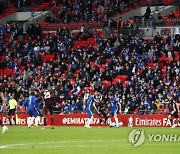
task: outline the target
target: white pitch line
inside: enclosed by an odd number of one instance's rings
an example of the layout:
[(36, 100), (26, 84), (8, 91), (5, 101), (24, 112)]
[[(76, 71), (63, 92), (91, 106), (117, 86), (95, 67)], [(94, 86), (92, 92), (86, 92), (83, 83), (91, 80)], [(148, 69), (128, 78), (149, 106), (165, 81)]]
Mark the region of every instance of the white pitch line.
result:
[[(47, 145), (44, 147), (49, 148), (68, 148), (86, 148), (91, 147), (98, 148), (106, 147), (110, 148), (119, 147), (131, 147), (127, 140), (77, 140), (79, 141), (71, 140), (73, 141), (68, 141), (50, 142), (45, 142), (31, 143), (13, 144), (4, 145), (0, 146), (0, 149), (19, 148), (33, 148), (29, 146), (34, 146), (34, 148), (41, 148), (43, 147), (41, 146), (36, 146), (39, 145)], [(64, 144), (68, 144), (70, 143), (106, 143), (102, 145), (70, 145), (62, 145)], [(145, 142), (142, 146), (168, 146), (169, 144), (170, 143), (162, 144), (156, 144), (149, 142)], [(119, 142), (119, 144), (110, 144), (108, 143)], [(54, 144), (62, 144), (60, 145), (53, 145)], [(171, 144), (171, 146), (173, 145), (177, 145), (175, 144)], [(127, 142), (127, 144), (123, 144), (126, 142)], [(51, 144), (53, 144), (52, 145), (48, 145)], [(174, 142), (177, 143), (179, 142)], [(164, 143), (163, 141), (162, 143)]]
[[(116, 145), (107, 144), (105, 145), (59, 145), (45, 146), (45, 148), (90, 148), (88, 147), (95, 148), (102, 148), (109, 147), (107, 148), (121, 147), (130, 146), (126, 144)], [(27, 149), (28, 148), (32, 148), (34, 147), (32, 147), (22, 146), (23, 147), (19, 147), (18, 148)], [(41, 148), (43, 147), (40, 146), (36, 146), (33, 148), (36, 148), (36, 149)], [(9, 147), (8, 149), (13, 149), (17, 147)]]
[(106, 142), (119, 142), (128, 141), (126, 140), (83, 140), (79, 141), (80, 140), (76, 141), (67, 141), (53, 142), (45, 142), (31, 143), (14, 144), (3, 145), (1, 147), (0, 145), (0, 149), (8, 148), (25, 146), (35, 145), (39, 145), (54, 144), (60, 144), (75, 143), (95, 143), (100, 142), (98, 143), (103, 142), (101, 143)]

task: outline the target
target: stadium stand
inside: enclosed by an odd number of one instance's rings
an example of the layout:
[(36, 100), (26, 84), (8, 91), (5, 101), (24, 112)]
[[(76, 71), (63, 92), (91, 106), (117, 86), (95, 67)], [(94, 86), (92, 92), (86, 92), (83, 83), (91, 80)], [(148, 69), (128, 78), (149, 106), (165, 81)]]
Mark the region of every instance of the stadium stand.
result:
[[(146, 114), (159, 113), (166, 114), (170, 106), (168, 95), (171, 95), (178, 103), (180, 96), (179, 84), (180, 78), (180, 63), (179, 59), (180, 41), (180, 37), (178, 34), (173, 37), (169, 36), (162, 38), (161, 34), (157, 34), (154, 38), (146, 39), (137, 33), (133, 35), (125, 32), (130, 29), (139, 30), (132, 17), (127, 22), (121, 23), (117, 22), (112, 26), (111, 19), (124, 11), (118, 12), (116, 1), (105, 1), (100, 1), (104, 5), (98, 5), (96, 0), (89, 4), (88, 1), (84, 1), (89, 10), (80, 10), (81, 1), (73, 1), (74, 3), (68, 3), (56, 1), (45, 1), (38, 4), (38, 8), (34, 7), (34, 1), (30, 4), (33, 10), (43, 10), (49, 6), (54, 15), (53, 17), (47, 17), (46, 21), (38, 23), (31, 23), (25, 34), (16, 24), (8, 23), (0, 26), (0, 85), (5, 94), (5, 100), (9, 99), (9, 93), (15, 92), (15, 97), (19, 103), (18, 107), (20, 112), (24, 111), (22, 104), (29, 90), (33, 88), (38, 89), (43, 89), (44, 82), (47, 81), (49, 87), (55, 91), (56, 100), (55, 103), (55, 112), (70, 113), (83, 110), (83, 95), (88, 90), (92, 92), (97, 91), (101, 92), (104, 98), (110, 90), (119, 96), (122, 107), (122, 112), (126, 111), (126, 114), (136, 112), (140, 114)], [(106, 8), (111, 12), (107, 19), (109, 25), (105, 28), (116, 30), (116, 33), (112, 33), (105, 38), (104, 31), (99, 27), (105, 19), (98, 16), (107, 16)], [(125, 4), (124, 10), (127, 11), (139, 6), (137, 2), (135, 6), (131, 1)], [(91, 14), (88, 18), (88, 23), (85, 18), (87, 11), (96, 13), (96, 15)], [(174, 1), (168, 0), (162, 0), (165, 5), (171, 4)], [(177, 22), (179, 19), (179, 10), (174, 12)], [(163, 15), (164, 20), (169, 19), (168, 15)], [(71, 9), (65, 13), (61, 13), (68, 8)], [(170, 24), (165, 21), (165, 25), (173, 25), (176, 23)], [(81, 91), (75, 93), (78, 86)], [(115, 8), (113, 14), (110, 6)], [(104, 12), (99, 10), (105, 7)], [(67, 12), (71, 14), (68, 20), (68, 15)], [(78, 13), (76, 17), (76, 10)], [(102, 8), (96, 7), (102, 6)]]

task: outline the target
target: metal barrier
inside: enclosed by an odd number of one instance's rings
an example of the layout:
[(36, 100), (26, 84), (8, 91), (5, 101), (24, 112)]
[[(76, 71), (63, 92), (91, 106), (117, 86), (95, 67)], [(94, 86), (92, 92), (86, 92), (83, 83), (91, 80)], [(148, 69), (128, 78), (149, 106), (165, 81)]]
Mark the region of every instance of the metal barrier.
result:
[(158, 32), (161, 36), (161, 37), (165, 38), (170, 35), (171, 37), (175, 37), (176, 34), (180, 34), (180, 26), (171, 26), (165, 27), (161, 26), (163, 27), (143, 27), (135, 29), (130, 29), (126, 28), (122, 29), (112, 28), (107, 28), (103, 29), (103, 35), (105, 39), (106, 37), (106, 39), (110, 36), (112, 35), (117, 36), (121, 34), (124, 35), (134, 35), (134, 36), (138, 35), (139, 37), (146, 38), (154, 38), (157, 34)]

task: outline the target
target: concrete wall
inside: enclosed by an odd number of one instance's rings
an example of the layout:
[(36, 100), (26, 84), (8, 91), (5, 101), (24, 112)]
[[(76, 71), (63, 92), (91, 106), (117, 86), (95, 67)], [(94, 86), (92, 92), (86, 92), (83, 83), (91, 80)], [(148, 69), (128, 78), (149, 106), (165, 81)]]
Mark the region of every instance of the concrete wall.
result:
[[(151, 8), (150, 6), (152, 13), (153, 11), (153, 16), (156, 18), (158, 14), (158, 13), (162, 13), (160, 14), (163, 15), (169, 13), (169, 12), (174, 10), (177, 8), (174, 6), (152, 6)], [(129, 19), (129, 17), (139, 16), (143, 16), (144, 15), (146, 11), (146, 7), (141, 7), (136, 9), (121, 15), (121, 17), (125, 20)], [(114, 18), (116, 19), (120, 18), (118, 17)]]
[(17, 12), (0, 20), (0, 23), (3, 24), (4, 24), (8, 21), (23, 21), (27, 20), (33, 16), (31, 15), (35, 16), (39, 15), (43, 13), (42, 11), (37, 11), (39, 12), (32, 12), (34, 13), (30, 12)]
[(5, 24), (9, 21), (14, 21), (18, 22), (16, 23), (21, 22), (21, 24), (19, 23), (20, 26), (24, 25), (23, 26), (24, 33), (26, 31), (30, 23), (33, 23), (37, 21), (44, 21), (45, 18), (47, 14), (52, 14), (48, 11), (39, 11), (37, 12), (17, 12), (11, 15), (0, 20), (1, 25), (2, 24)]
[(43, 13), (36, 15), (33, 19), (33, 17), (28, 20), (28, 22), (26, 22), (23, 26), (24, 33), (26, 31), (30, 24), (31, 23), (35, 23), (37, 21), (44, 21), (47, 14), (49, 14), (49, 11), (46, 11), (42, 12)]
[(174, 26), (176, 27), (161, 27), (151, 28), (153, 27), (147, 28), (142, 28), (144, 31), (144, 37), (147, 38), (153, 38), (157, 33), (158, 31), (162, 36), (163, 37), (167, 37), (168, 33), (168, 31), (173, 38), (176, 34), (180, 34), (180, 27)]

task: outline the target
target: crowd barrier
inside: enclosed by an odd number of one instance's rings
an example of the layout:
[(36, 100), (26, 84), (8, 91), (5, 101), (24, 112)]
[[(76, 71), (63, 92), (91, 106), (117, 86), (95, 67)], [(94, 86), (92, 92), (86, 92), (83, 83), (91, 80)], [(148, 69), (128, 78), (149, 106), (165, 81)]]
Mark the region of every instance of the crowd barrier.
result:
[[(136, 115), (138, 114), (121, 115), (119, 113), (118, 117), (119, 121), (122, 126), (137, 127), (171, 127), (172, 125), (172, 124), (169, 118), (168, 120), (168, 115), (157, 114), (151, 115)], [(74, 113), (72, 114), (55, 114), (54, 117), (54, 125), (57, 126), (83, 126), (86, 122), (88, 118), (89, 117), (85, 114), (81, 113)], [(28, 115), (26, 114), (19, 114), (18, 117), (18, 124), (21, 125), (27, 125), (28, 119)], [(8, 125), (9, 123), (9, 121), (6, 114), (0, 114), (0, 117), (3, 123), (4, 124)], [(99, 124), (99, 116), (95, 114), (94, 119), (92, 123), (92, 126), (98, 126)], [(50, 117), (48, 114), (47, 116), (47, 121), (48, 125), (50, 121)], [(41, 117), (40, 120), (40, 125), (43, 125), (43, 117)], [(173, 122), (173, 123), (178, 125), (176, 126), (180, 126), (175, 119)], [(105, 126), (108, 124), (101, 124)], [(112, 121), (113, 123), (113, 118)]]

